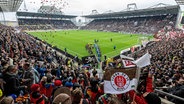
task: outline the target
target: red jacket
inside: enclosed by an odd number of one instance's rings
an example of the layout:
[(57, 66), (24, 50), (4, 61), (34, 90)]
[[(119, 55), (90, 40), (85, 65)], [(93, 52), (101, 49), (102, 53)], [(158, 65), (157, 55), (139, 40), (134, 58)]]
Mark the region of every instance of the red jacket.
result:
[(52, 92), (54, 88), (54, 84), (52, 83), (47, 83), (45, 84), (46, 90), (46, 97), (50, 98), (52, 94)]
[[(31, 104), (45, 104), (45, 100), (44, 100), (43, 96), (38, 93), (36, 94), (37, 93), (33, 94), (34, 93), (31, 93), (30, 98)], [(37, 95), (35, 97), (35, 94)], [(34, 97), (33, 98), (33, 96), (34, 96)]]
[(99, 98), (96, 98), (104, 92), (98, 87), (98, 92), (92, 92), (90, 86), (88, 89), (87, 87), (87, 92), (86, 92), (89, 96), (92, 102), (92, 104), (96, 104), (96, 100)]
[(45, 84), (42, 80), (39, 85), (40, 85), (40, 94), (42, 94), (46, 95), (46, 89)]
[[(140, 96), (136, 95), (135, 91), (132, 90), (130, 91), (129, 92), (130, 99), (131, 97), (133, 100), (133, 97), (134, 99), (137, 104), (147, 104), (146, 100), (144, 99), (143, 95)], [(152, 78), (147, 78), (146, 83), (146, 92), (153, 92), (152, 82)], [(135, 95), (135, 99), (134, 97), (134, 93)]]

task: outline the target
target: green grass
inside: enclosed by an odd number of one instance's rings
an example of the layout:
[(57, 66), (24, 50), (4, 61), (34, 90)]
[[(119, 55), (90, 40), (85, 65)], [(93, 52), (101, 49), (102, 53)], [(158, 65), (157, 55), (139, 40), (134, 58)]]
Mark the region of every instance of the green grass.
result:
[[(85, 48), (86, 43), (90, 43), (94, 44), (94, 39), (95, 39), (99, 40), (98, 44), (100, 48), (102, 55), (102, 59), (105, 54), (108, 57), (112, 57), (117, 55), (121, 53), (119, 52), (124, 49), (128, 48), (139, 43), (139, 37), (143, 37), (143, 35), (139, 35), (133, 34), (131, 38), (130, 34), (125, 34), (109, 32), (100, 32), (84, 30), (67, 30), (65, 31), (61, 31), (53, 32), (55, 31), (49, 32), (29, 32), (30, 34), (43, 40), (54, 46), (58, 47), (59, 49), (64, 50), (64, 48), (67, 48), (67, 52), (73, 55), (78, 55), (79, 57), (80, 58), (84, 56), (88, 56), (89, 55)], [(115, 51), (113, 48), (115, 44), (116, 48)], [(110, 40), (112, 37), (112, 43)], [(43, 35), (40, 34), (45, 34)], [(46, 37), (44, 36), (45, 35), (46, 35)], [(53, 36), (54, 34), (54, 38)]]

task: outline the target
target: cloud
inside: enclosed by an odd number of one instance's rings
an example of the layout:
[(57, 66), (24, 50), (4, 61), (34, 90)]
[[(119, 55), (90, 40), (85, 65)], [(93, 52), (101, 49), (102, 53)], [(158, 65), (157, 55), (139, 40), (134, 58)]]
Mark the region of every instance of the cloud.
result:
[[(90, 14), (92, 10), (96, 10), (100, 13), (102, 13), (110, 10), (115, 11), (119, 11), (123, 10), (127, 8), (127, 4), (134, 3), (136, 3), (138, 9), (151, 7), (151, 6), (155, 5), (159, 3), (162, 3), (176, 5), (176, 4), (175, 0), (65, 0), (68, 4), (68, 6), (67, 6), (62, 9), (65, 14), (82, 15), (86, 15)], [(41, 5), (41, 0), (26, 0), (26, 6), (29, 11), (31, 11), (36, 12), (39, 8)], [(24, 10), (23, 9), (24, 7), (24, 3), (23, 2), (20, 9)], [(33, 3), (34, 2), (36, 3)]]

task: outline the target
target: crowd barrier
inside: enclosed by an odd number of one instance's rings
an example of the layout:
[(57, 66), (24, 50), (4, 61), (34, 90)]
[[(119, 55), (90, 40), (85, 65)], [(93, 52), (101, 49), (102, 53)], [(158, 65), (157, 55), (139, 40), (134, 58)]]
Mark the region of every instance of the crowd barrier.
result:
[[(184, 98), (181, 98), (181, 97), (175, 95), (173, 95), (169, 93), (160, 90), (161, 90), (155, 89), (155, 91), (156, 93), (164, 94), (164, 95), (174, 98), (174, 99), (181, 100), (181, 101), (184, 101)], [(167, 100), (162, 99), (163, 104), (175, 104), (171, 102), (170, 103), (164, 103), (164, 102), (169, 102)], [(163, 102), (163, 101), (165, 101)]]

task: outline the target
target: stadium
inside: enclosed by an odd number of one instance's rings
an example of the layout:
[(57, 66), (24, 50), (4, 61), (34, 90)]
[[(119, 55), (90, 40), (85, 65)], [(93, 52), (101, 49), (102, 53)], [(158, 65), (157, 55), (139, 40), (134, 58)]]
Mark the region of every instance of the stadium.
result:
[[(126, 8), (115, 11), (111, 10), (101, 13), (98, 12), (94, 6), (90, 12), (83, 14), (75, 14), (74, 11), (81, 11), (76, 9), (70, 10), (73, 14), (63, 11), (78, 4), (75, 0), (73, 5), (71, 1), (63, 0), (0, 0), (0, 104), (184, 104), (184, 15), (184, 0), (169, 0), (175, 3), (167, 4), (160, 2), (148, 7), (144, 7), (140, 8), (140, 3), (127, 2)], [(103, 8), (100, 4), (95, 7)], [(78, 5), (83, 6), (82, 1)], [(28, 8), (35, 9), (32, 11)], [(93, 5), (89, 0), (89, 4)], [(113, 8), (113, 0), (111, 7)]]

